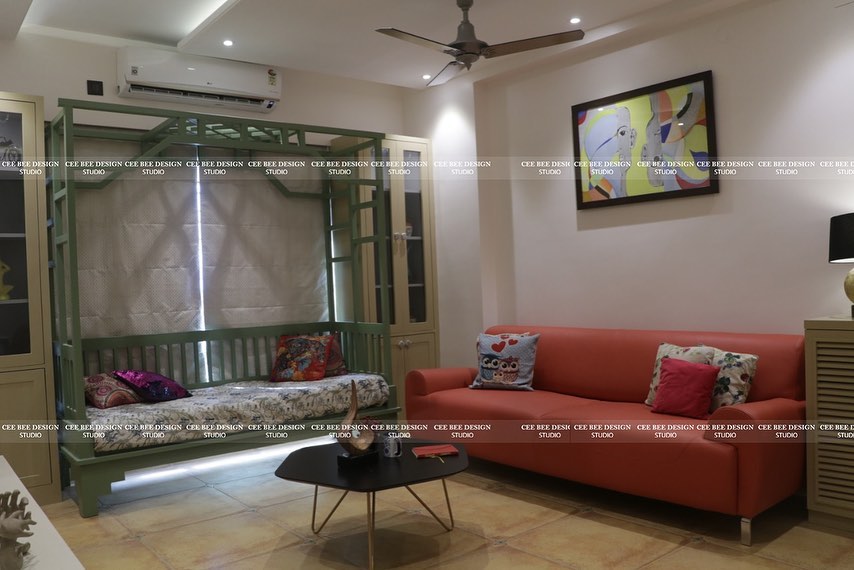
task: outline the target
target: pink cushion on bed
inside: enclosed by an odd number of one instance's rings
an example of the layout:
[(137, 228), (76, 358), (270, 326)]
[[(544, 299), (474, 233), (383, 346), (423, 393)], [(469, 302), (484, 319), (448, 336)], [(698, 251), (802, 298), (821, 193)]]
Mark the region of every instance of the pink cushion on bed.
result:
[(124, 383), (146, 402), (162, 402), (191, 396), (192, 394), (179, 384), (173, 380), (153, 372), (134, 370), (114, 370), (112, 375)]
[(122, 382), (113, 377), (107, 373), (102, 373), (92, 376), (86, 377), (84, 386), (86, 401), (91, 405), (101, 409), (142, 402), (142, 398)]
[(349, 373), (348, 372), (344, 358), (342, 348), (340, 344), (340, 336), (338, 333), (330, 334), (329, 353), (326, 365), (325, 377), (337, 376)]

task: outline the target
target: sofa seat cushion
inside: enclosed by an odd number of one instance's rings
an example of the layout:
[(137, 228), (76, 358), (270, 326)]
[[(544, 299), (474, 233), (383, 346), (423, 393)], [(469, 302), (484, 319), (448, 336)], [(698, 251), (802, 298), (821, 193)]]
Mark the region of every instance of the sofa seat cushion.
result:
[[(585, 439), (581, 432), (573, 432), (571, 452), (553, 454), (548, 461), (542, 461), (537, 471), (623, 492), (730, 514), (738, 513), (738, 453), (734, 446), (704, 438), (706, 420), (654, 413), (644, 403), (630, 403), (591, 401), (590, 405), (569, 410), (567, 414), (549, 412), (543, 419), (555, 422), (569, 420), (572, 424), (605, 425), (633, 424), (631, 431), (615, 432), (614, 439), (605, 440), (593, 438)], [(665, 429), (638, 430), (634, 427), (639, 423), (661, 426)], [(675, 439), (661, 439), (656, 433), (678, 433)], [(697, 488), (708, 491), (698, 495)]]
[(410, 409), (407, 413), (410, 419), (421, 420), (530, 420), (537, 419), (547, 413), (558, 414), (562, 411), (572, 410), (576, 407), (589, 405), (592, 400), (550, 392), (534, 391), (475, 390), (466, 388), (437, 391), (419, 399), (419, 407), (423, 410), (429, 410), (429, 414)]

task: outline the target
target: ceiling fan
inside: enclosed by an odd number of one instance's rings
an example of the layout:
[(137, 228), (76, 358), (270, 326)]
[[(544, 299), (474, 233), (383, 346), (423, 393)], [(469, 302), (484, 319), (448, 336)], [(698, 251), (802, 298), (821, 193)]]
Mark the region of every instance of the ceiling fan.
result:
[(473, 24), (469, 21), (468, 13), (473, 4), (473, 0), (457, 0), (458, 7), (462, 10), (463, 18), (459, 25), (455, 41), (445, 44), (393, 28), (380, 28), (375, 31), (453, 56), (454, 60), (450, 62), (429, 82), (428, 86), (439, 85), (451, 79), (464, 69), (470, 69), (472, 64), (482, 57), (487, 59), (580, 40), (585, 36), (583, 30), (573, 30), (492, 45), (480, 40), (476, 37)]

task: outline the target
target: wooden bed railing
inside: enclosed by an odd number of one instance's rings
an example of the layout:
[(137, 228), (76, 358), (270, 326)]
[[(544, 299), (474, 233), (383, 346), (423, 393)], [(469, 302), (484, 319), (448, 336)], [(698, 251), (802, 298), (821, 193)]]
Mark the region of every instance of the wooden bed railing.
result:
[[(391, 387), (392, 381), (384, 361), (382, 348), (385, 328), (379, 323), (306, 323), (171, 333), (82, 339), (83, 378), (61, 378), (60, 403), (63, 418), (67, 420), (86, 421), (83, 387), (84, 377), (119, 369), (140, 369), (155, 372), (173, 379), (190, 389), (244, 380), (265, 380), (269, 378), (279, 337), (284, 334), (307, 334), (338, 333), (348, 370), (355, 372), (367, 372), (383, 374)], [(60, 358), (72, 358), (70, 347), (60, 351)]]

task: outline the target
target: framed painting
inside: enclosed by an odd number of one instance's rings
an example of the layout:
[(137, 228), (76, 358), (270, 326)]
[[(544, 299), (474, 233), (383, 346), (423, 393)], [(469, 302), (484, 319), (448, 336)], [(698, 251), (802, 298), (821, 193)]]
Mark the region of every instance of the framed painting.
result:
[(718, 181), (713, 166), (717, 156), (714, 116), (712, 74), (707, 71), (573, 106), (574, 146), (577, 209), (584, 209), (646, 201), (718, 193)]

